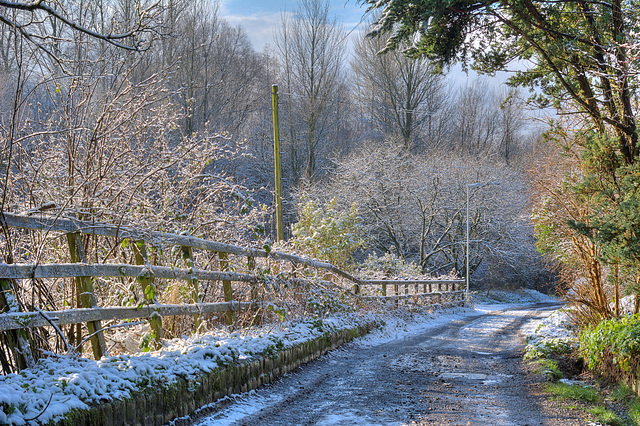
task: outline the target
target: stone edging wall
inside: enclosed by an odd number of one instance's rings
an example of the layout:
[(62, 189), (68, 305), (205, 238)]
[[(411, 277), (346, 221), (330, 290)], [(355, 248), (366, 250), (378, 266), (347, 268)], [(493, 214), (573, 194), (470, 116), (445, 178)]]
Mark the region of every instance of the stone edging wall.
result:
[(215, 410), (215, 407), (199, 410), (198, 409), (225, 396), (253, 390), (296, 368), (301, 365), (317, 358), (347, 342), (367, 333), (377, 325), (375, 323), (365, 325), (328, 334), (283, 350), (272, 356), (255, 359), (242, 360), (198, 377), (194, 380), (183, 379), (167, 387), (161, 386), (138, 392), (128, 399), (110, 402), (85, 410), (74, 410), (55, 425), (62, 426), (96, 426), (100, 425), (161, 426), (171, 422), (175, 425), (190, 424), (190, 419), (180, 419), (198, 411), (199, 417)]

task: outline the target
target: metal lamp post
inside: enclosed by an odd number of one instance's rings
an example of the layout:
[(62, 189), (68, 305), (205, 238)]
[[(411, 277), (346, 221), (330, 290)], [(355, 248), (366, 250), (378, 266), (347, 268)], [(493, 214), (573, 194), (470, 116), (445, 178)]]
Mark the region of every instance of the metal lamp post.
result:
[(474, 183), (466, 184), (466, 298), (467, 304), (470, 300), (470, 273), (469, 269), (470, 265), (470, 249), (469, 226), (469, 189), (472, 188), (482, 187), (488, 185), (499, 185), (499, 182), (488, 182), (486, 183)]
[(469, 223), (469, 189), (483, 186), (483, 184), (479, 183), (473, 183), (469, 184), (466, 184), (466, 275), (466, 290), (465, 294), (467, 303), (469, 302), (470, 298), (470, 278), (469, 273), (470, 257), (469, 253), (470, 253)]

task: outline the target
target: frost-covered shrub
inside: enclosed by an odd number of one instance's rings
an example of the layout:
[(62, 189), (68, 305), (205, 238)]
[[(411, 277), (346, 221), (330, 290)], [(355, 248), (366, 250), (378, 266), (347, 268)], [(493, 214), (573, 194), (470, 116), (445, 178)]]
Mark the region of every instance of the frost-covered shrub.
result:
[(308, 255), (317, 259), (325, 260), (339, 267), (348, 267), (352, 260), (353, 253), (365, 244), (365, 231), (361, 224), (361, 219), (358, 215), (357, 205), (353, 204), (348, 211), (341, 211), (336, 208), (335, 198), (323, 206), (316, 201), (303, 199), (299, 207), (299, 221), (293, 225), (294, 246)]
[(408, 263), (403, 259), (392, 253), (386, 253), (380, 257), (375, 254), (371, 254), (366, 258), (361, 267), (360, 271), (363, 276), (374, 278), (381, 274), (390, 278), (414, 278), (423, 276), (419, 266), (411, 262)]
[(339, 312), (352, 312), (356, 309), (345, 291), (340, 292), (323, 289), (322, 291), (311, 291), (307, 301), (308, 306), (313, 310), (315, 316), (325, 316)]

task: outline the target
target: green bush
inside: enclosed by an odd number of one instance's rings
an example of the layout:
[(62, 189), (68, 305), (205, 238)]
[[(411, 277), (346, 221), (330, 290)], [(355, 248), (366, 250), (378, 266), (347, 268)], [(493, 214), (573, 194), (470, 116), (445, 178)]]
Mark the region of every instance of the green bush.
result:
[(335, 198), (323, 206), (316, 201), (303, 199), (303, 201), (299, 206), (299, 221), (293, 225), (293, 243), (297, 249), (302, 250), (308, 255), (317, 259), (328, 261), (336, 266), (344, 268), (351, 264), (353, 252), (365, 244), (365, 231), (357, 212), (357, 207), (354, 203), (348, 211), (337, 210)]
[(624, 372), (629, 372), (632, 360), (638, 357), (640, 350), (640, 315), (634, 315), (630, 317), (616, 318), (602, 321), (596, 326), (585, 329), (580, 335), (580, 351), (590, 369), (606, 367), (610, 364)]

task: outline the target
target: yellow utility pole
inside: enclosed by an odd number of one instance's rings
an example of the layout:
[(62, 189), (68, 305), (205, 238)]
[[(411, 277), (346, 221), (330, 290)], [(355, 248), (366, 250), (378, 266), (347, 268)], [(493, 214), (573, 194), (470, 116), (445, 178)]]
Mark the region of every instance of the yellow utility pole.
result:
[(274, 150), (275, 172), (275, 185), (276, 207), (276, 219), (277, 241), (281, 241), (284, 239), (283, 234), (283, 222), (282, 199), (282, 186), (281, 175), (280, 152), (279, 124), (278, 111), (278, 86), (273, 84), (272, 89), (273, 115), (274, 129)]

